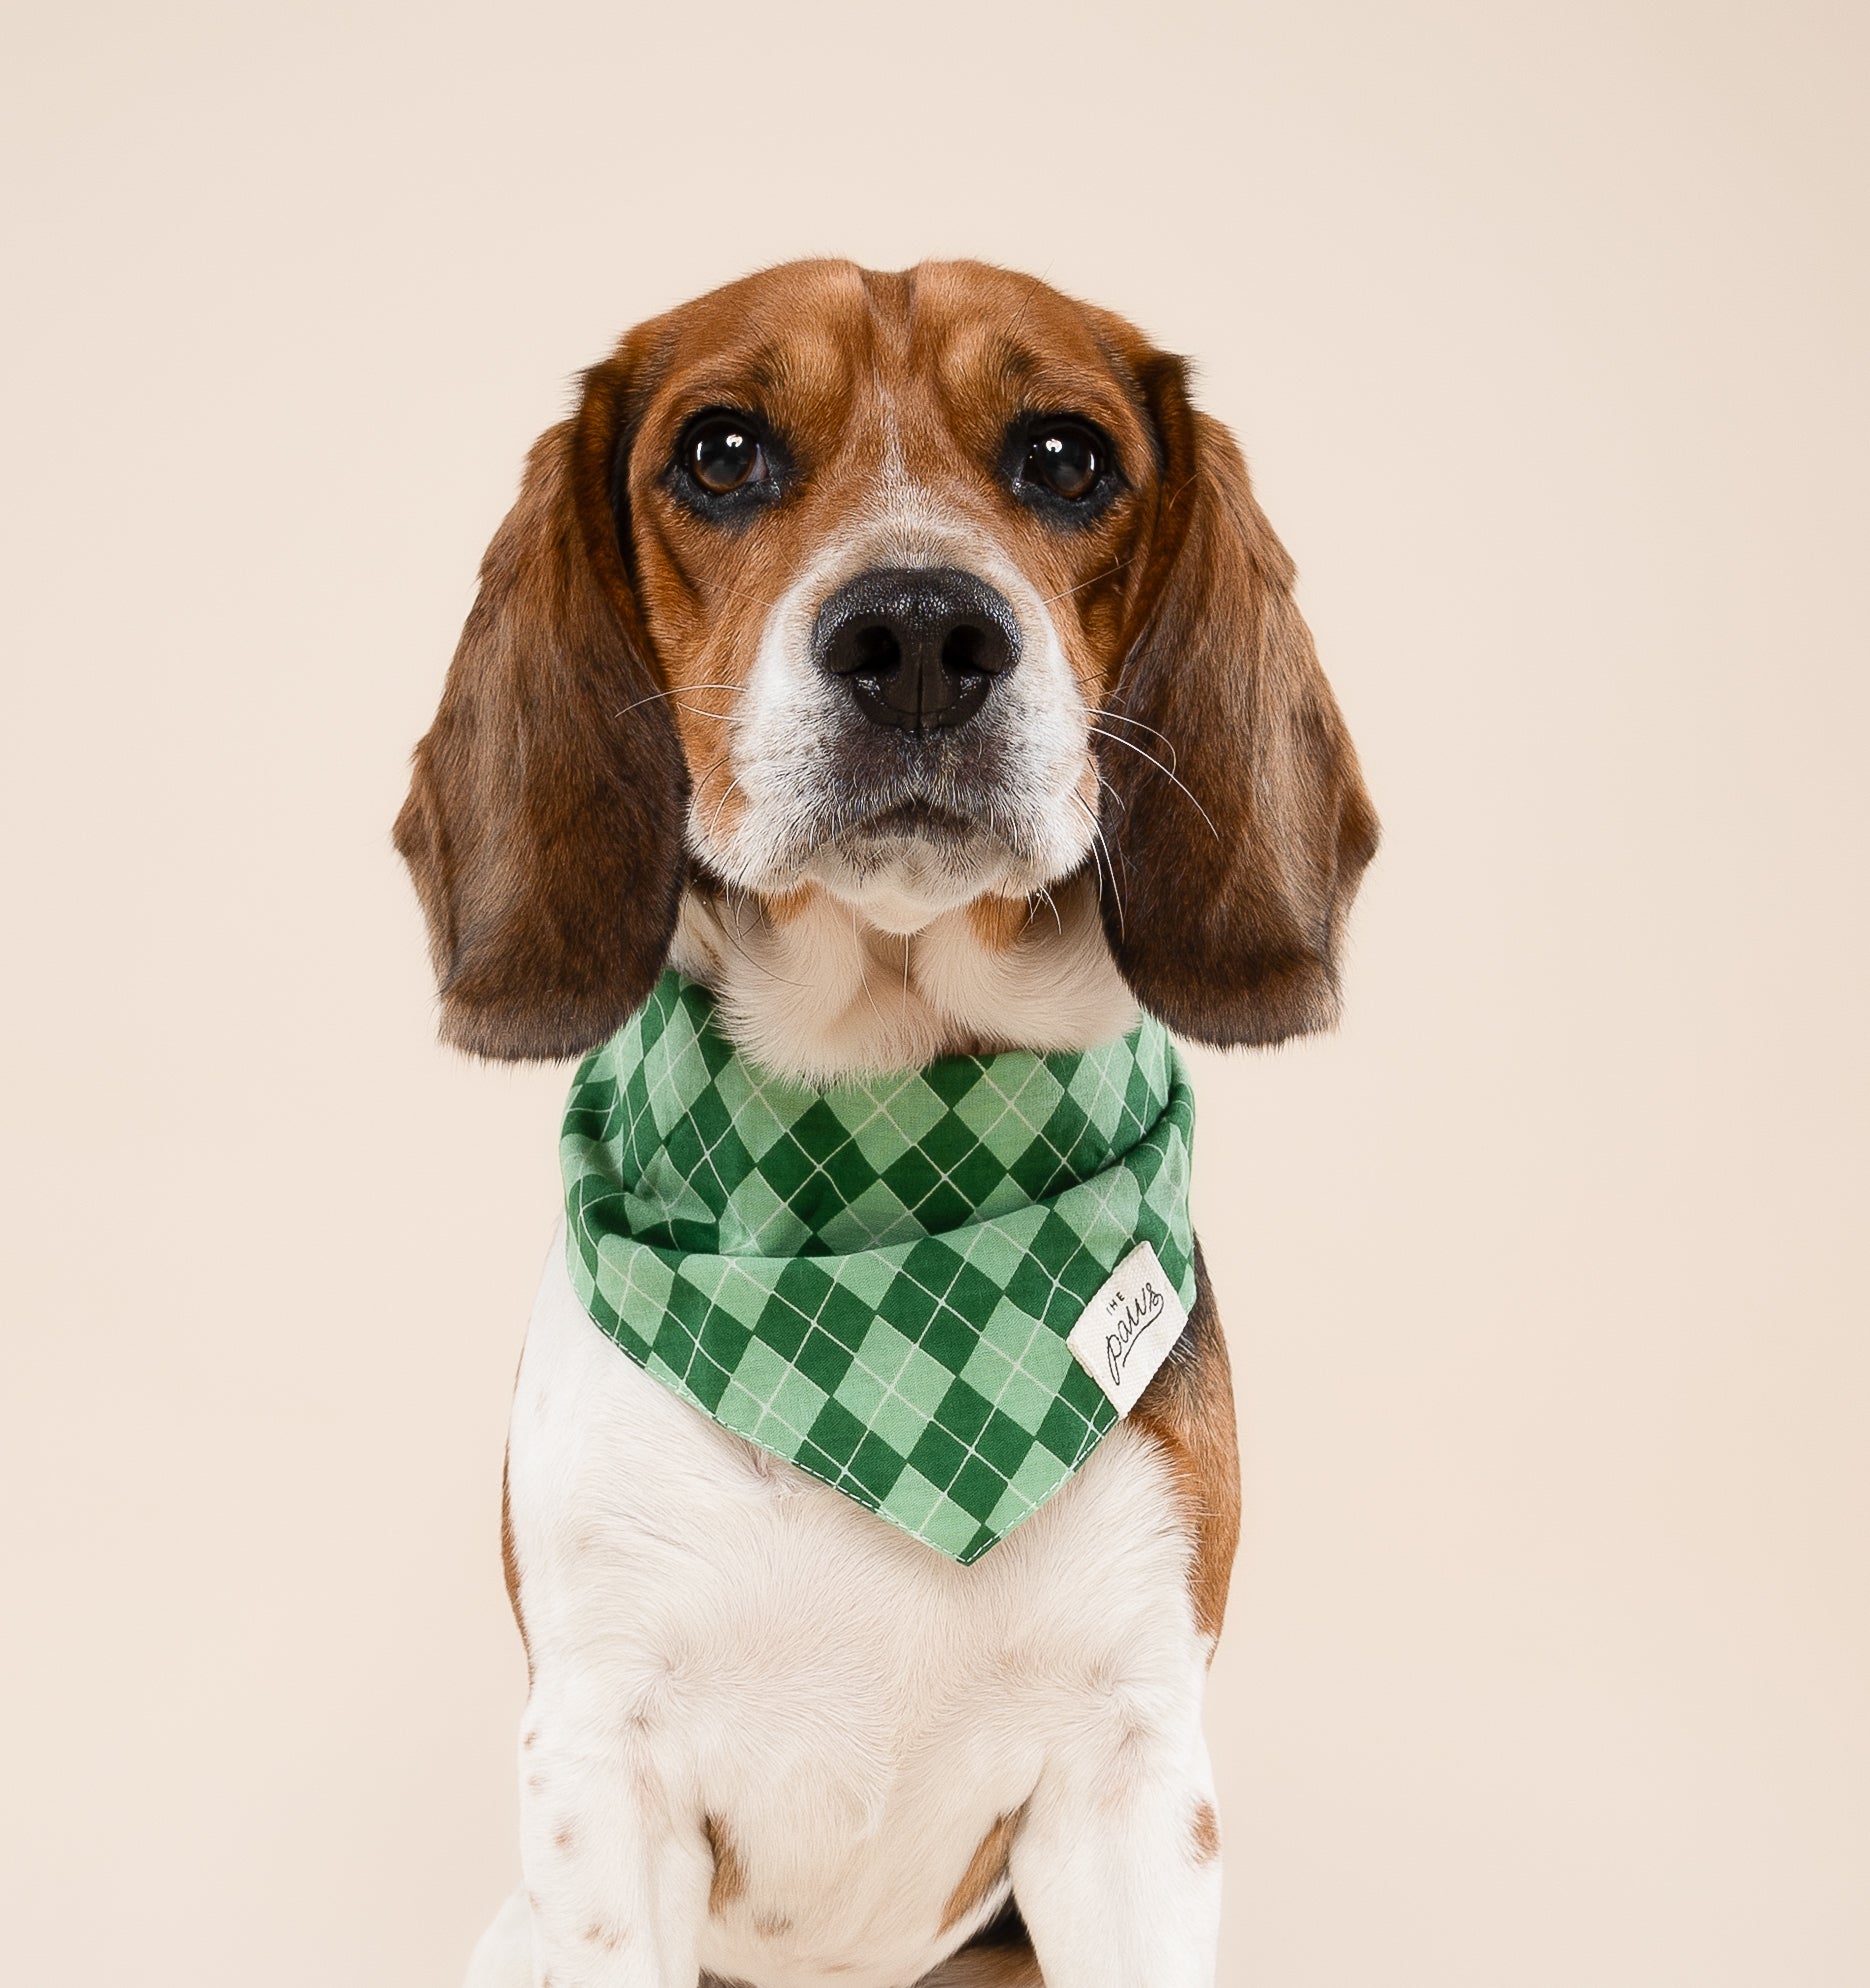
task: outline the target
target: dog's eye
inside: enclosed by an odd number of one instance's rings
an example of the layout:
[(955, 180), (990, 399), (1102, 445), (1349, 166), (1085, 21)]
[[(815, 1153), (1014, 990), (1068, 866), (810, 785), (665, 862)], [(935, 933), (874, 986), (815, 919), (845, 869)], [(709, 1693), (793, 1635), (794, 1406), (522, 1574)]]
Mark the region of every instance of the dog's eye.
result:
[(770, 470), (764, 447), (750, 423), (739, 417), (718, 417), (702, 423), (685, 439), (686, 472), (705, 492), (719, 497), (768, 480)]
[(1040, 486), (1069, 501), (1082, 500), (1096, 488), (1104, 470), (1097, 438), (1077, 423), (1058, 422), (1040, 428), (1031, 436), (1020, 474), (1023, 481)]

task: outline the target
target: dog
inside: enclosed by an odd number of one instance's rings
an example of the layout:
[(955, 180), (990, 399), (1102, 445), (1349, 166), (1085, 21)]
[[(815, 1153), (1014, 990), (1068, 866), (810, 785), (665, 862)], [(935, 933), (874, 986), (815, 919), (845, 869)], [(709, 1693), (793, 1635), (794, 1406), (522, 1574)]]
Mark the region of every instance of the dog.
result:
[[(1185, 366), (1119, 317), (998, 267), (935, 261), (898, 274), (815, 260), (752, 275), (638, 327), (583, 378), (575, 414), (540, 438), (497, 535), (395, 832), (427, 916), (445, 1040), (484, 1058), (570, 1058), (610, 1039), (671, 964), (712, 993), (734, 1045), (758, 1066), (818, 1085), (960, 1055), (1086, 1049), (1151, 1016), (1202, 1044), (1272, 1044), (1334, 1022), (1344, 919), (1378, 834), (1352, 745), (1293, 598), (1293, 571), (1226, 428), (1192, 405)], [(692, 1409), (594, 1330), (569, 1281), (562, 1241), (548, 1260), (517, 1378), (507, 1463), (503, 1558), (531, 1681), (519, 1742), (523, 1882), (475, 1951), (471, 1988), (1021, 1988), (1193, 1988), (1213, 1981), (1220, 1898), (1219, 1834), (1200, 1711), (1237, 1543), (1239, 1479), (1228, 1357), (1204, 1273), (1186, 1329), (1136, 1405), (1060, 1492), (973, 1565), (957, 1565)]]

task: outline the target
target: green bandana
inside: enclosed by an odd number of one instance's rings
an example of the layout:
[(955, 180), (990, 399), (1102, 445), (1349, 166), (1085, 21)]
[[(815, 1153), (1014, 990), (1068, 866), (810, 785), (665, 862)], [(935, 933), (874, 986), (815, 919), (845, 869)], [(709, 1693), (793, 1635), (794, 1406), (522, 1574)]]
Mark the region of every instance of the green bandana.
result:
[(594, 1321), (652, 1376), (727, 1428), (817, 1477), (953, 1559), (969, 1564), (1058, 1491), (1142, 1390), (1195, 1302), (1188, 1192), (1193, 1096), (1167, 1031), (1151, 1018), (1121, 1039), (1082, 1053), (949, 1056), (920, 1070), (811, 1087), (767, 1075), (745, 1061), (716, 1025), (712, 996), (670, 971), (635, 1017), (582, 1065), (571, 1088), (561, 1142), (572, 1285)]

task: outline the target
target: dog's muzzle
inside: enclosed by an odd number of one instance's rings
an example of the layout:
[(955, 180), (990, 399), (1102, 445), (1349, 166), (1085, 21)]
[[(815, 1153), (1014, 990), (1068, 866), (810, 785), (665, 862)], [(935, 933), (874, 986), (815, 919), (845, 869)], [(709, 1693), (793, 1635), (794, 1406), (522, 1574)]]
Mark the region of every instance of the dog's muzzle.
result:
[(845, 682), (860, 713), (872, 722), (920, 737), (959, 729), (982, 708), (993, 681), (1016, 665), (1020, 648), (1018, 625), (1008, 600), (978, 577), (958, 570), (893, 568), (868, 570), (836, 590), (822, 605), (814, 628), (812, 652), (818, 667)]

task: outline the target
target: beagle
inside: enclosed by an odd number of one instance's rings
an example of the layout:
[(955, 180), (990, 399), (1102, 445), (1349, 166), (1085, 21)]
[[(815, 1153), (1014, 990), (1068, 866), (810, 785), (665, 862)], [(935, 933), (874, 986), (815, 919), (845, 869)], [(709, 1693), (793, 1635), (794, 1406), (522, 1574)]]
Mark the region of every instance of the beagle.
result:
[[(576, 413), (541, 437), (497, 535), (395, 833), (428, 917), (445, 1040), (487, 1058), (567, 1058), (613, 1038), (671, 966), (713, 995), (720, 1025), (750, 1065), (825, 1086), (957, 1055), (1089, 1050), (1150, 1016), (1204, 1044), (1270, 1044), (1334, 1021), (1341, 927), (1378, 832), (1352, 747), (1292, 596), (1293, 572), (1226, 429), (1190, 404), (1184, 367), (1123, 320), (1018, 274), (963, 261), (886, 274), (819, 260), (750, 276), (639, 327), (584, 377)], [(1196, 1988), (1214, 1978), (1221, 1858), (1200, 1710), (1235, 1553), (1240, 1491), (1227, 1351), (1205, 1281), (1169, 1358), (1065, 1487), (973, 1564), (960, 1566), (691, 1407), (595, 1328), (554, 1245), (525, 1342), (510, 1430), (503, 1548), (531, 1683), (519, 1741), (523, 1882), (475, 1951), (471, 1988), (1018, 1988)]]

